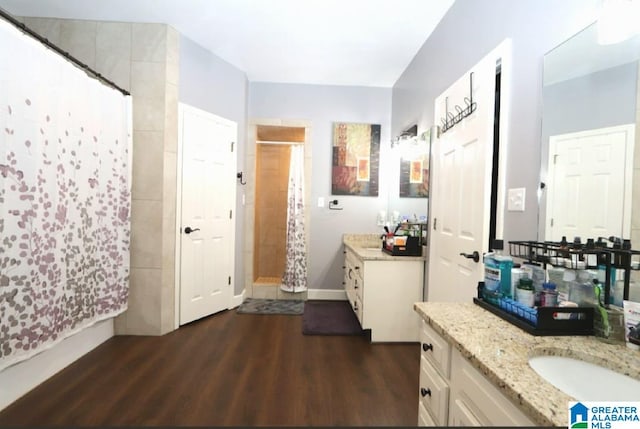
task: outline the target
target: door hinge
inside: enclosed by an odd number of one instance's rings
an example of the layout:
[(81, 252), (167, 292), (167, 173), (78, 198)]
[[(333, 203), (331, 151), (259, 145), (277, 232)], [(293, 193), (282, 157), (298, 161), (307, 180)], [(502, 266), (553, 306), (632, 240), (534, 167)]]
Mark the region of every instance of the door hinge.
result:
[(234, 148), (235, 142), (231, 142), (231, 152), (235, 151), (234, 150)]
[(555, 165), (557, 163), (557, 159), (559, 155), (555, 154), (553, 156), (553, 164)]
[(232, 210), (230, 210), (229, 215), (229, 219), (232, 219)]
[(550, 221), (550, 226), (553, 227), (554, 225), (554, 220), (552, 217)]
[(228, 279), (228, 285), (231, 285), (231, 276), (229, 276)]
[(433, 229), (433, 230), (437, 230), (437, 218), (434, 218)]

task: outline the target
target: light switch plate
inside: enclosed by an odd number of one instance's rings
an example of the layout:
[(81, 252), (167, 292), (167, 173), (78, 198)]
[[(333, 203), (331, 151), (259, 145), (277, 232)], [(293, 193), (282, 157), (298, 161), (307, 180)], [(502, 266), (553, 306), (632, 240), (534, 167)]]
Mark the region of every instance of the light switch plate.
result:
[(507, 206), (508, 211), (514, 211), (525, 212), (525, 204), (526, 188), (514, 188), (508, 190), (508, 208)]
[(318, 197), (318, 201), (317, 205), (320, 209), (321, 208), (325, 206), (325, 201), (324, 197)]

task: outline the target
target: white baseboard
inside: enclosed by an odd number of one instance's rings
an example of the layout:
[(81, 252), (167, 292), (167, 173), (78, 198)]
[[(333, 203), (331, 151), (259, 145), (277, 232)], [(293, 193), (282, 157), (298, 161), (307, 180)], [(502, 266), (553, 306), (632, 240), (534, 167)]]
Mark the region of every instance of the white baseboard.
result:
[(246, 292), (246, 289), (243, 289), (242, 293), (239, 295), (235, 295), (232, 297), (231, 304), (229, 308), (230, 309), (236, 308), (237, 307), (241, 305), (244, 300)]
[(26, 360), (6, 368), (0, 372), (0, 411), (4, 408), (50, 377), (110, 338), (114, 336), (114, 325), (113, 318), (98, 322), (63, 340), (54, 346)]
[(342, 289), (338, 290), (320, 289), (308, 289), (307, 299), (312, 300), (347, 300), (346, 291)]

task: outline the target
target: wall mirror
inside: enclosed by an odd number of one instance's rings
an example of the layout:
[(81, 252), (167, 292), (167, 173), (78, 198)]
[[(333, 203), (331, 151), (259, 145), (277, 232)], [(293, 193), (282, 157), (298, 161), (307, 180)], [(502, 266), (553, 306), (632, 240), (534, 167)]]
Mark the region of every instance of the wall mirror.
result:
[[(386, 215), (386, 220), (389, 225), (397, 224), (403, 218), (407, 218), (411, 221), (426, 222), (428, 213), (428, 204), (429, 166), (431, 142), (430, 133), (418, 129), (417, 125), (413, 125), (394, 138), (386, 159), (389, 175), (386, 179), (388, 183), (387, 207), (381, 211)], [(381, 226), (380, 214), (377, 224)]]
[(640, 201), (633, 201), (640, 198), (640, 165), (640, 149), (636, 144), (639, 133), (637, 128), (639, 113), (638, 88), (640, 49), (640, 34), (617, 44), (602, 45), (598, 43), (597, 24), (592, 24), (545, 55), (544, 62), (541, 160), (538, 240), (560, 241), (563, 235), (570, 241), (579, 236), (584, 244), (587, 238), (610, 237), (631, 238), (634, 248), (640, 247)]

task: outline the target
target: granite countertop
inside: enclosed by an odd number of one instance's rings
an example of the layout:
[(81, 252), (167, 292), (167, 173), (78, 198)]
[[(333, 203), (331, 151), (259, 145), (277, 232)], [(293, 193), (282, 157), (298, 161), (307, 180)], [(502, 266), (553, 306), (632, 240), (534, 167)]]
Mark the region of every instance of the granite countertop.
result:
[(423, 246), (423, 256), (392, 256), (382, 251), (381, 234), (343, 234), (343, 244), (357, 255), (362, 260), (374, 260), (387, 261), (402, 260), (407, 261), (416, 260), (423, 261), (426, 259), (427, 247)]
[(527, 415), (537, 424), (545, 426), (566, 426), (568, 419), (567, 408), (568, 402), (576, 399), (562, 392), (538, 375), (528, 364), (528, 359), (533, 356), (550, 355), (570, 357), (593, 363), (640, 380), (640, 353), (623, 345), (612, 345), (598, 340), (592, 336), (533, 336), (472, 303), (419, 302), (414, 304), (415, 311), (491, 381)]

